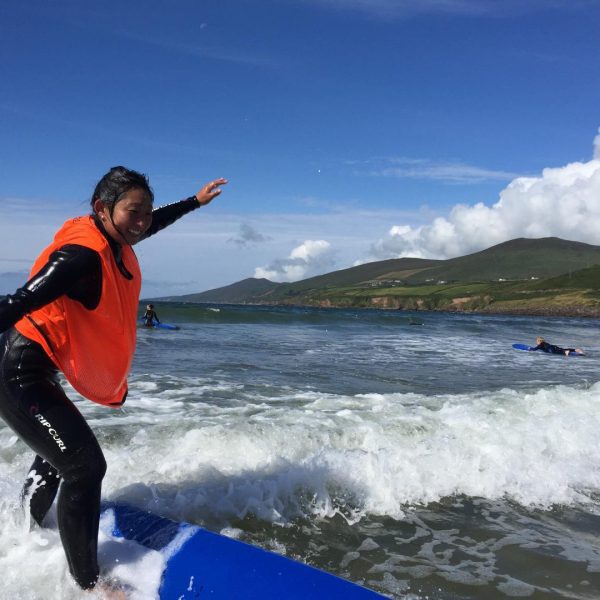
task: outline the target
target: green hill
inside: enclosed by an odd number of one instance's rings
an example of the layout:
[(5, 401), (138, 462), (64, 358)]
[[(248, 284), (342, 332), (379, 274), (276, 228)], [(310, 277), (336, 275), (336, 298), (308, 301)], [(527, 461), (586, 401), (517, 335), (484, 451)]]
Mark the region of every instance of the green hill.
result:
[(496, 245), (480, 252), (444, 261), (440, 265), (426, 271), (421, 272), (409, 278), (409, 283), (421, 283), (427, 280), (459, 281), (463, 282), (508, 280), (552, 277), (591, 266), (600, 263), (600, 247), (588, 244), (552, 237), (536, 239), (520, 238)]
[(264, 279), (248, 278), (230, 285), (202, 292), (178, 296), (161, 297), (157, 300), (208, 303), (212, 302), (233, 303), (238, 303), (274, 300), (312, 290), (318, 290), (344, 286), (366, 284), (370, 281), (390, 278), (395, 279), (409, 276), (418, 271), (437, 265), (445, 261), (413, 258), (400, 258), (369, 263), (317, 276), (293, 283), (277, 283)]
[(594, 266), (576, 271), (571, 272), (555, 277), (532, 283), (527, 286), (531, 289), (567, 289), (590, 290), (600, 290), (600, 265), (594, 265)]
[(249, 299), (258, 299), (280, 285), (265, 279), (248, 278), (224, 287), (218, 288), (204, 292), (177, 296), (162, 297), (156, 300), (198, 303), (243, 303), (249, 301)]
[(309, 278), (292, 284), (282, 284), (287, 288), (297, 291), (364, 284), (374, 280), (393, 279), (407, 279), (415, 274), (435, 267), (445, 262), (441, 260), (413, 258), (400, 258), (368, 263)]
[(364, 264), (291, 283), (275, 283), (265, 279), (246, 279), (228, 286), (200, 293), (162, 299), (192, 302), (287, 304), (326, 306), (343, 306), (418, 309), (508, 311), (530, 310), (539, 313), (549, 306), (579, 314), (574, 308), (579, 306), (593, 312), (600, 309), (600, 295), (593, 290), (600, 290), (600, 247), (556, 238), (528, 239), (520, 238), (494, 246), (483, 251), (448, 260), (435, 260), (411, 258), (392, 259)]

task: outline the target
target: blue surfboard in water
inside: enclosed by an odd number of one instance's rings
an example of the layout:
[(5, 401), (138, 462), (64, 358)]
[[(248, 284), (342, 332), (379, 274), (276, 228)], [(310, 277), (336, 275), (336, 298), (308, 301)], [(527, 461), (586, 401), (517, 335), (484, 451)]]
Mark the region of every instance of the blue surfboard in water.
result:
[(161, 600), (188, 600), (200, 598), (209, 598), (213, 600), (257, 599), (264, 600), (375, 600), (385, 598), (380, 594), (320, 570), (237, 540), (226, 537), (187, 523), (179, 523), (127, 505), (107, 503), (103, 505), (103, 517), (112, 517), (114, 536), (133, 541), (148, 548), (164, 553), (166, 559), (159, 594)]
[[(152, 327), (155, 328), (165, 329), (172, 330), (178, 330), (179, 328), (178, 326), (171, 324), (161, 322), (153, 321), (152, 323)], [(140, 318), (140, 322), (145, 325), (145, 322), (143, 318)]]
[(533, 347), (527, 346), (529, 345), (515, 343), (512, 346), (513, 349), (525, 351), (532, 351), (533, 349)]

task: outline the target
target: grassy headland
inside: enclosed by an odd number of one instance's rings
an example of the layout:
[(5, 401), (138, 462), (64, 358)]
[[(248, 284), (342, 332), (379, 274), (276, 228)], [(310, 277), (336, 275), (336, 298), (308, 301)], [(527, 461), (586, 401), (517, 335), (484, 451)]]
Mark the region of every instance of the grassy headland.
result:
[(412, 258), (393, 259), (366, 264), (291, 283), (277, 283), (264, 279), (247, 279), (222, 288), (196, 294), (163, 298), (167, 300), (204, 303), (208, 302), (304, 305), (308, 306), (488, 312), (495, 313), (589, 316), (600, 316), (600, 247), (556, 238), (530, 239), (521, 238), (500, 244), (480, 252), (450, 260), (432, 260)]

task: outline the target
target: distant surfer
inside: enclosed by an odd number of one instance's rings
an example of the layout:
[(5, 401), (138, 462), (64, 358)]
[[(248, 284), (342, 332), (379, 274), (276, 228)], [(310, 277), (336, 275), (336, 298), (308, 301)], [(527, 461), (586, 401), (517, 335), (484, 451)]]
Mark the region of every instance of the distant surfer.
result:
[(132, 245), (155, 234), (186, 214), (209, 203), (220, 194), (226, 179), (217, 179), (205, 185), (195, 195), (176, 203), (153, 209), (153, 194), (146, 175), (121, 167), (114, 167), (99, 180), (91, 199), (92, 214), (68, 220), (33, 265), (29, 280), (13, 294), (0, 301), (0, 380), (0, 416), (36, 454), (23, 489), (23, 502), (34, 521), (41, 525), (58, 492), (57, 522), (70, 573), (83, 590), (99, 589), (109, 598), (122, 598), (125, 592), (106, 581), (98, 582), (97, 545), (102, 481), (107, 465), (95, 435), (77, 408), (66, 395), (58, 379), (59, 370), (81, 395), (95, 402), (114, 408), (122, 406), (127, 395), (127, 378), (134, 354), (141, 273)]
[(535, 351), (539, 350), (547, 353), (556, 354), (562, 354), (568, 357), (571, 353), (580, 354), (585, 354), (582, 349), (578, 348), (563, 348), (549, 343), (544, 340), (544, 338), (538, 336), (536, 339), (536, 346), (530, 348), (530, 351)]
[(155, 310), (153, 304), (147, 304), (145, 312), (143, 316), (144, 326), (148, 327), (152, 327), (155, 322), (160, 324), (160, 321)]

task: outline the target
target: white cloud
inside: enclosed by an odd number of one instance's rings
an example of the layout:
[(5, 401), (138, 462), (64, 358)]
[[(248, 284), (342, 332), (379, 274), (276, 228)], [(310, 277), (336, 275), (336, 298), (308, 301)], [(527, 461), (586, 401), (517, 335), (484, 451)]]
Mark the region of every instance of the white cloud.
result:
[(385, 237), (371, 246), (370, 258), (378, 260), (386, 258), (408, 256), (431, 258), (449, 258), (481, 250), (504, 241), (520, 237), (535, 238), (553, 236), (595, 244), (600, 244), (600, 131), (594, 141), (594, 158), (587, 162), (575, 162), (562, 167), (544, 169), (540, 177), (517, 177), (500, 194), (499, 200), (490, 207), (480, 203), (473, 205), (460, 204), (455, 206), (447, 217), (438, 217), (428, 224), (417, 227), (406, 225), (394, 225)]
[(272, 281), (285, 282), (297, 281), (333, 269), (334, 265), (334, 258), (330, 243), (324, 240), (307, 240), (300, 245), (294, 248), (287, 258), (274, 260), (268, 267), (257, 267), (254, 274), (255, 278), (266, 278)]

